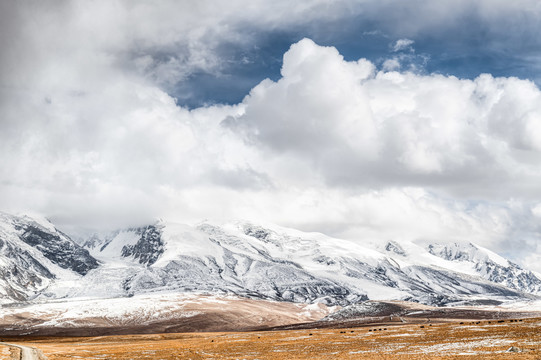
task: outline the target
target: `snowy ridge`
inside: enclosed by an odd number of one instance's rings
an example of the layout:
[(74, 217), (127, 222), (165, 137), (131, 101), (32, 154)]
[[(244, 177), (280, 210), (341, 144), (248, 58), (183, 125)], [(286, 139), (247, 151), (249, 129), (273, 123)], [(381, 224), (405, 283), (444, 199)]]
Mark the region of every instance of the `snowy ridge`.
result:
[(86, 251), (49, 223), (44, 224), (44, 220), (35, 221), (28, 217), (18, 217), (0, 213), (0, 303), (27, 300), (42, 294), (56, 279), (72, 280), (77, 279), (99, 266), (99, 262)]
[(334, 311), (336, 307), (328, 307), (322, 304), (305, 304), (259, 300), (253, 300), (231, 295), (207, 295), (195, 293), (183, 294), (157, 293), (140, 295), (128, 298), (77, 299), (57, 300), (44, 303), (34, 303), (2, 308), (0, 315), (0, 328), (3, 335), (26, 335), (30, 334), (50, 336), (86, 336), (99, 334), (138, 333), (188, 332), (193, 331), (234, 331), (256, 329), (272, 326), (317, 321)]
[(432, 254), (448, 260), (469, 263), (474, 267), (477, 273), (487, 280), (504, 285), (509, 288), (530, 293), (541, 294), (541, 280), (533, 272), (523, 269), (519, 266), (487, 249), (471, 243), (461, 244), (453, 243), (455, 244), (434, 244), (428, 246), (428, 251)]
[[(0, 295), (4, 303), (23, 300), (48, 301), (63, 298), (91, 298), (122, 297), (158, 293), (199, 293), (240, 296), (303, 303), (322, 303), (330, 305), (346, 305), (365, 300), (407, 300), (432, 305), (465, 304), (489, 300), (493, 303), (533, 299), (541, 294), (541, 280), (534, 274), (474, 244), (433, 244), (425, 246), (405, 241), (390, 241), (381, 246), (362, 246), (357, 242), (332, 238), (319, 233), (307, 233), (270, 224), (263, 226), (241, 221), (222, 223), (207, 222), (194, 226), (165, 222), (92, 236), (82, 242), (84, 249), (52, 226), (44, 227), (26, 218), (3, 215), (0, 222), (0, 270), (4, 275), (0, 283)], [(25, 250), (33, 258), (15, 259), (10, 255), (15, 247)]]

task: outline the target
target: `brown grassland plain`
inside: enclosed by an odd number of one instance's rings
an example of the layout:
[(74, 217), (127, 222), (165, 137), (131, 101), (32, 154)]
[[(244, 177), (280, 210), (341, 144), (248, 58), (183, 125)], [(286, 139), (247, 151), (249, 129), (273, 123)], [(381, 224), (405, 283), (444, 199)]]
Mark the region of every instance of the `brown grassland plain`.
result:
[[(541, 318), (517, 320), (466, 321), (436, 324), (417, 324), (354, 328), (212, 333), (191, 333), (113, 336), (73, 338), (44, 338), (28, 339), (14, 338), (6, 341), (41, 349), (49, 360), (70, 359), (232, 359), (437, 359), (541, 359)], [(0, 354), (7, 354), (6, 349), (0, 349)]]

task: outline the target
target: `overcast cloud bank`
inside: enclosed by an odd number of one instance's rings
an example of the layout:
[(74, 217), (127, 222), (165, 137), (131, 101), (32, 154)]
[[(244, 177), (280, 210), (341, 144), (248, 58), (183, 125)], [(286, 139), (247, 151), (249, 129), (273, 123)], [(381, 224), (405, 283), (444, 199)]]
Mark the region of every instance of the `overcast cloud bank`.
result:
[[(476, 242), (541, 271), (538, 255), (541, 251), (541, 91), (532, 81), (484, 74), (470, 80), (425, 72), (406, 66), (395, 52), (414, 52), (415, 42), (408, 37), (437, 26), (440, 8), (422, 8), (434, 15), (402, 31), (403, 36), (389, 42), (389, 61), (380, 66), (365, 59), (347, 62), (335, 48), (320, 46), (307, 38), (296, 43), (285, 54), (279, 81), (263, 80), (239, 104), (205, 106), (188, 111), (170, 92), (171, 86), (196, 71), (219, 72), (223, 64), (218, 52), (223, 43), (255, 41), (238, 30), (256, 22), (262, 27), (286, 27), (328, 16), (340, 17), (349, 10), (361, 13), (359, 8), (346, 1), (325, 14), (326, 2), (314, 2), (309, 6), (299, 5), (284, 17), (283, 4), (248, 7), (241, 1), (222, 7), (204, 3), (193, 8), (183, 3), (164, 6), (128, 6), (123, 2), (71, 3), (33, 18), (36, 9), (17, 6), (10, 20), (3, 21), (2, 46), (12, 51), (2, 55), (0, 174), (0, 194), (3, 210), (15, 212), (41, 212), (63, 226), (114, 227), (146, 222), (162, 217), (189, 222), (209, 218), (239, 218), (265, 221), (367, 241), (404, 238)], [(508, 3), (478, 2), (477, 16), (499, 20)], [(367, 1), (367, 14), (383, 7)], [(466, 1), (452, 11), (467, 11)], [(539, 10), (533, 1), (522, 5)], [(391, 21), (382, 27), (392, 33)], [(97, 28), (93, 24), (98, 17), (103, 25)], [(184, 14), (180, 20), (171, 14)], [(12, 25), (20, 20), (24, 26)]]

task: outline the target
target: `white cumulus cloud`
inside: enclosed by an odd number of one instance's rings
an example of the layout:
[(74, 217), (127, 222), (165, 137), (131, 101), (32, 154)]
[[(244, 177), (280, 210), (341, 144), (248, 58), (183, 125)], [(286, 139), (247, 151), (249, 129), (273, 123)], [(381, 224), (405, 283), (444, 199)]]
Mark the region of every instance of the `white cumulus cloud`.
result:
[[(495, 78), (486, 73), (471, 81), (450, 76), (378, 71), (367, 59), (349, 63), (333, 48), (319, 46), (310, 40), (305, 39), (296, 44), (285, 54), (281, 79), (276, 82), (267, 80), (255, 87), (243, 102), (244, 112), (239, 116), (227, 119), (223, 124), (244, 136), (246, 143), (272, 156), (285, 154), (307, 163), (311, 171), (305, 173), (304, 180), (321, 179), (329, 186), (377, 187), (388, 186), (425, 186), (457, 196), (497, 199), (519, 196), (526, 198), (540, 198), (541, 190), (532, 185), (540, 180), (539, 138), (535, 129), (541, 125), (541, 92), (532, 82), (513, 78)], [(276, 164), (272, 170), (287, 175), (287, 166)]]

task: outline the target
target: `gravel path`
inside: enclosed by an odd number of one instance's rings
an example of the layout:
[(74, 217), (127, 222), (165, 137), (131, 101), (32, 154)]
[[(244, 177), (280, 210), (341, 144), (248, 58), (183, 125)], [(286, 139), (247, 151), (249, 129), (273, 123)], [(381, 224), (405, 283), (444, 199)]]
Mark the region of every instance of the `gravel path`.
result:
[(0, 343), (2, 345), (4, 345), (10, 347), (15, 347), (21, 350), (21, 353), (20, 360), (43, 360), (47, 358), (38, 350), (34, 348), (21, 345), (18, 345), (6, 343)]

